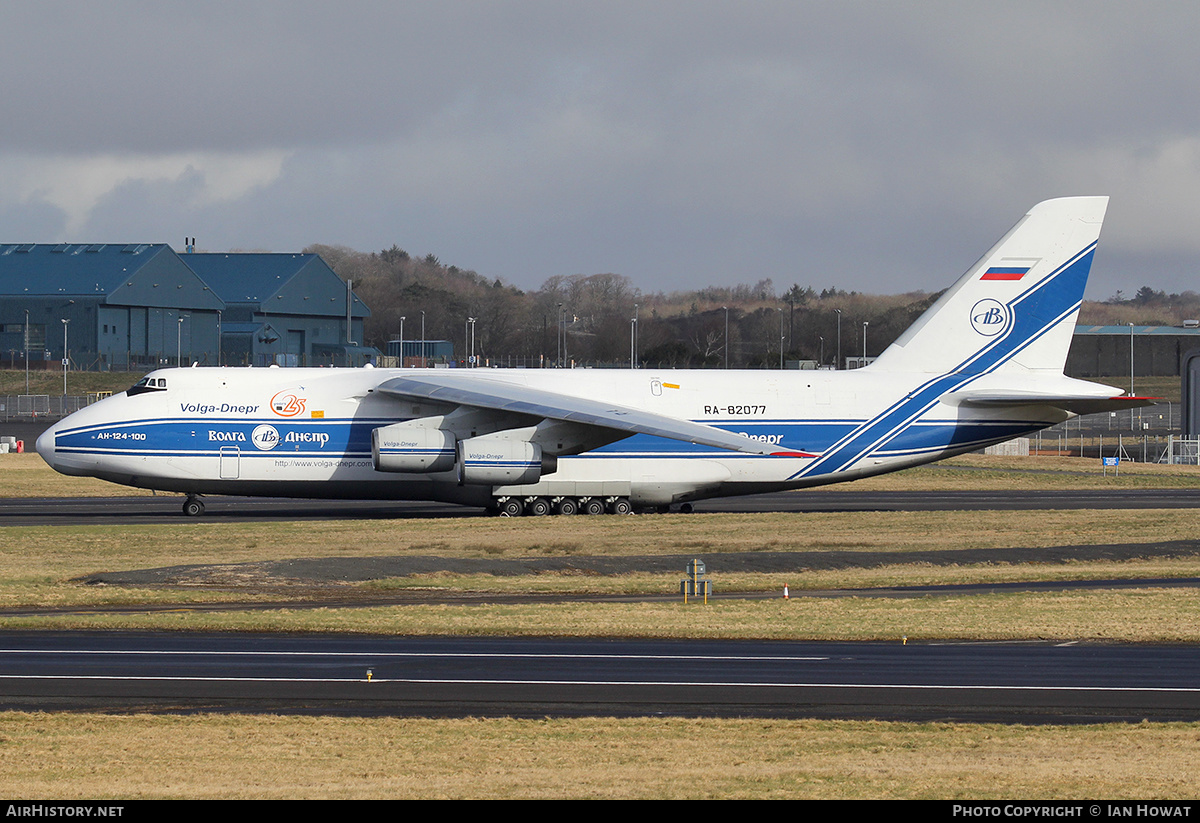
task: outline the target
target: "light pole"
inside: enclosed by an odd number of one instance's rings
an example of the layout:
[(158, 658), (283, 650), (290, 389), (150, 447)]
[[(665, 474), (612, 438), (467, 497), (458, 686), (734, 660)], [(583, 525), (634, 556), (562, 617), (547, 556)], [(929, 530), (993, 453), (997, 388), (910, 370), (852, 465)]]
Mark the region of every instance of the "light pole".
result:
[(727, 306), (722, 306), (725, 313), (725, 339), (724, 343), (725, 353), (724, 369), (729, 369), (729, 310)]
[(399, 364), (400, 368), (404, 368), (404, 322), (406, 318), (405, 316), (400, 316), (400, 321), (399, 334), (400, 338), (399, 353)]
[(476, 318), (472, 317), (467, 317), (470, 337), (470, 358), (468, 362), (470, 367), (473, 368), (476, 366), (475, 361), (475, 328)]
[(69, 319), (62, 319), (63, 329), (63, 357), (62, 361), (63, 371), (63, 390), (64, 402), (67, 395), (67, 381), (68, 359), (68, 346), (67, 342), (68, 338), (67, 332)]
[(556, 355), (557, 367), (562, 368), (564, 359), (563, 356), (563, 349), (562, 340), (564, 332), (564, 322), (563, 305), (560, 301), (557, 305), (558, 311), (556, 337)]
[(631, 370), (636, 368), (637, 359), (638, 339), (637, 341), (639, 304), (634, 303), (635, 312), (632, 320), (631, 339)]
[(181, 352), (181, 334), (183, 321), (183, 317), (181, 314), (177, 319), (177, 368), (182, 367)]
[(635, 368), (636, 356), (636, 334), (637, 318), (635, 317), (630, 320), (630, 368), (631, 370)]
[(1130, 396), (1134, 396), (1134, 325), (1132, 322), (1128, 324), (1130, 329)]
[(823, 365), (823, 355), (824, 337), (819, 335), (819, 351), (818, 368), (821, 368)]
[(784, 369), (784, 345), (785, 337), (783, 331), (783, 317), (781, 308), (777, 309), (779, 316), (780, 342), (779, 367), (781, 371)]
[(835, 309), (837, 317), (837, 359), (835, 363), (835, 370), (840, 370), (842, 357), (841, 352), (841, 343), (842, 339), (841, 332), (842, 309)]
[(29, 383), (29, 361), (28, 357), (29, 345), (29, 309), (24, 310), (25, 318), (24, 339), (25, 361), (25, 372), (26, 396), (30, 394)]
[(562, 348), (563, 368), (567, 367), (569, 355), (568, 350), (568, 334), (565, 307), (563, 313), (563, 333)]
[(425, 310), (420, 310), (421, 318), (421, 367), (424, 368), (427, 366), (426, 353), (425, 316)]
[[(1134, 396), (1134, 324), (1131, 322), (1129, 323), (1130, 333), (1130, 397)], [(1131, 431), (1135, 431), (1133, 409), (1130, 410), (1131, 426)]]
[(870, 321), (863, 321), (862, 325), (863, 327), (863, 348), (862, 361), (860, 367), (864, 367), (866, 365), (867, 349), (867, 328)]
[(219, 368), (222, 364), (222, 314), (221, 310), (217, 310), (217, 365)]

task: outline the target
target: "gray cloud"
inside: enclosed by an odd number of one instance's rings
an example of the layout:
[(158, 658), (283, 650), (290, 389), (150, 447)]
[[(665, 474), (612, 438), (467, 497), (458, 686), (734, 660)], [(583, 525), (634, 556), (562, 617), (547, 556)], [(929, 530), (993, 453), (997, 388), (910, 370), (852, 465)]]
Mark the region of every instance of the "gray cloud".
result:
[(532, 288), (553, 274), (617, 270), (648, 291), (758, 280), (882, 291), (941, 288), (1036, 201), (1057, 195), (1108, 193), (1114, 197), (1089, 297), (1149, 284), (1170, 290), (1190, 289), (1200, 238), (1194, 228), (1200, 188), (1200, 56), (1191, 41), (1200, 13), (1189, 4), (1063, 3), (797, 3), (643, 2), (254, 3), (60, 2), (6, 4), (0, 12), (0, 69), (5, 79), (6, 122), (0, 130), (0, 217), (6, 238), (25, 240), (172, 240), (195, 234), (205, 248), (296, 249), (315, 241), (372, 250), (396, 244)]

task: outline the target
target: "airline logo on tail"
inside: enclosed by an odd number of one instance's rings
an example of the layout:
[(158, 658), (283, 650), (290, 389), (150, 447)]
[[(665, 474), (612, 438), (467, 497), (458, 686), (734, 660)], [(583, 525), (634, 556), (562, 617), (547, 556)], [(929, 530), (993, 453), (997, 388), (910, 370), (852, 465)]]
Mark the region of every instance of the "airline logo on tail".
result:
[(971, 324), (975, 331), (981, 335), (991, 337), (998, 334), (1007, 328), (1009, 315), (1007, 307), (995, 299), (987, 298), (976, 303), (971, 311)]

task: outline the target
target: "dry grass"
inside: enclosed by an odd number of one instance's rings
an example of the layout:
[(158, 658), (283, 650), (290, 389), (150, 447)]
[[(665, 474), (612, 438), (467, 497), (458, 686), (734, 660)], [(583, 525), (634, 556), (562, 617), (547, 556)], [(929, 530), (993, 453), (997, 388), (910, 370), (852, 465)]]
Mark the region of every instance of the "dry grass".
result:
[(970, 454), (957, 457), (918, 468), (842, 484), (819, 487), (810, 491), (868, 491), (1047, 490), (1170, 488), (1200, 488), (1200, 466), (1170, 465), (1122, 461), (1118, 475), (1110, 468), (1106, 475), (1099, 460), (1094, 458), (1042, 456), (1012, 457)]
[[(1063, 579), (1200, 576), (1200, 558), (1162, 558), (1153, 544), (1193, 533), (1194, 513), (1184, 510), (1094, 512), (1073, 510), (1012, 512), (885, 512), (745, 515), (729, 514), (619, 518), (528, 519), (470, 518), (448, 522), (441, 519), (234, 524), (186, 521), (160, 526), (8, 527), (0, 548), (0, 606), (10, 610), (29, 606), (92, 607), (208, 603), (215, 600), (308, 597), (308, 582), (273, 578), (247, 563), (308, 557), (331, 558), (418, 555), (494, 559), (555, 556), (692, 554), (706, 559), (720, 591), (780, 591), (786, 582), (796, 596), (806, 589)], [(11, 626), (460, 633), (815, 638), (1011, 638), (1034, 637), (1195, 641), (1199, 614), (1191, 591), (999, 595), (901, 600), (793, 600), (786, 607), (775, 603), (723, 603), (702, 611), (681, 611), (675, 604), (522, 606), (410, 606), (403, 609), (299, 610), (264, 613), (195, 613), (6, 618), (0, 625)], [(360, 589), (416, 588), (508, 592), (672, 593), (680, 575), (533, 574), (509, 577), (439, 574), (359, 585)], [(1132, 539), (1147, 542), (1146, 558), (1125, 562), (1003, 563), (963, 565), (936, 562), (938, 553), (969, 549), (1122, 543)], [(103, 571), (177, 566), (208, 564), (199, 585), (171, 590), (81, 585), (75, 579)], [(745, 551), (797, 552), (793, 573), (722, 575), (721, 557)], [(932, 561), (855, 568), (854, 553), (918, 553)], [(851, 569), (805, 569), (805, 552), (844, 552)]]
[(0, 714), (0, 791), (7, 796), (51, 799), (218, 798), (650, 798), (1053, 799), (1194, 797), (1200, 789), (1200, 778), (1186, 765), (1200, 759), (1200, 728), (1191, 723), (1062, 727), (815, 721), (638, 719), (513, 720), (301, 717), (45, 715)]
[(117, 485), (93, 478), (71, 477), (58, 474), (48, 467), (38, 454), (34, 452), (32, 443), (27, 443), (28, 451), (24, 453), (0, 455), (0, 463), (5, 481), (4, 496), (8, 498), (40, 498), (150, 496), (150, 491)]
[(908, 599), (874, 598), (804, 598), (740, 601), (680, 602), (508, 604), (499, 602), (473, 605), (407, 605), (402, 607), (289, 609), (217, 612), (178, 609), (165, 612), (81, 614), (3, 618), (0, 627), (8, 629), (158, 630), (179, 631), (330, 632), (409, 635), (609, 637), (880, 641), (987, 640), (1109, 641), (1171, 643), (1200, 643), (1200, 593), (1193, 589), (1146, 589), (1133, 590), (932, 596)]
[[(454, 521), (452, 529), (441, 519), (234, 524), (186, 521), (161, 526), (139, 525), (4, 528), (0, 545), (0, 604), (14, 605), (14, 586), (54, 583), (107, 570), (151, 568), (189, 564), (231, 564), (310, 557), (335, 558), (420, 555), (499, 559), (612, 555), (692, 554), (709, 559), (714, 573), (719, 573), (718, 555), (751, 551), (784, 552), (857, 552), (924, 552), (1051, 546), (1170, 541), (1194, 533), (1194, 514), (1188, 510), (1167, 510), (968, 512), (863, 512), (679, 515), (621, 518), (525, 519), (473, 518)], [(1013, 572), (1028, 580), (1030, 566), (985, 566), (986, 575), (964, 576), (961, 567), (931, 566), (905, 569), (901, 584), (1014, 579)], [(885, 585), (887, 581), (869, 570), (838, 578), (822, 572), (809, 581), (796, 575), (793, 585), (818, 588), (836, 585)], [(1197, 574), (1198, 566), (1179, 560), (1169, 572), (1173, 576)], [(1139, 574), (1125, 565), (1109, 566), (1102, 573)], [(249, 570), (231, 567), (228, 584), (232, 585)], [(1159, 575), (1163, 567), (1153, 566), (1143, 576)], [(250, 586), (264, 582), (252, 575), (245, 579)], [(1147, 559), (1156, 558), (1156, 548), (1148, 544)], [(576, 578), (586, 589), (588, 578)], [(763, 578), (773, 586), (778, 577)]]
[[(116, 392), (125, 390), (138, 381), (144, 372), (105, 372), (71, 371), (68, 375), (67, 391), (72, 395), (84, 395), (90, 392), (105, 391)], [(63, 380), (61, 367), (46, 370), (32, 369), (29, 373), (29, 394), (61, 396), (63, 392)], [(0, 369), (0, 395), (26, 394), (26, 372), (22, 369)]]
[(756, 551), (902, 552), (1170, 541), (1195, 535), (1195, 513), (1185, 509), (1080, 511), (855, 512), (676, 515), (621, 518), (524, 519), (476, 518), (458, 520), (414, 519), (260, 523), (223, 523), (183, 521), (166, 525), (120, 525), (55, 527), (25, 526), (4, 528), (0, 548), (0, 580), (24, 574), (79, 575), (111, 568), (133, 568), (191, 563), (236, 563), (306, 557), (356, 557), (420, 555), (490, 558), (704, 554)]

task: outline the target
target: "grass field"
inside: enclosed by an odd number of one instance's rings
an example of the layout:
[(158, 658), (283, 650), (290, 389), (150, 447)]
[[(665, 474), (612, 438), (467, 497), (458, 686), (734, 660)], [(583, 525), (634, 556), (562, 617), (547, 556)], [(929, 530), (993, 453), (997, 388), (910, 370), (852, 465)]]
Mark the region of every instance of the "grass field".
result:
[[(127, 389), (141, 378), (142, 372), (107, 372), (69, 371), (67, 377), (67, 393), (71, 395), (85, 395), (90, 392), (117, 392)], [(63, 391), (63, 377), (61, 369), (31, 370), (29, 374), (29, 394), (61, 395)], [(0, 395), (26, 394), (26, 372), (22, 370), (0, 370)]]
[(1098, 725), (1072, 727), (817, 721), (641, 719), (604, 718), (521, 720), (199, 716), (32, 715), (0, 713), (0, 789), (9, 797), (100, 800), (130, 798), (551, 798), (998, 799), (1193, 798), (1200, 789), (1200, 779), (1189, 765), (1200, 759), (1200, 734), (1193, 724)]
[[(1198, 642), (1200, 598), (1192, 588), (947, 596), (900, 599), (803, 597), (804, 589), (1039, 579), (1199, 576), (1200, 557), (1167, 555), (1159, 545), (1193, 535), (1196, 520), (1189, 510), (1187, 511), (892, 512), (519, 519), (466, 518), (247, 524), (183, 520), (167, 526), (11, 527), (0, 528), (0, 607), (5, 628), (134, 628), (145, 629), (877, 639), (1027, 639)], [(811, 721), (623, 719), (527, 720), (503, 719), (427, 720), (218, 715), (190, 716), (0, 713), (0, 790), (11, 797), (72, 798), (194, 797), (286, 798), (424, 797), (1135, 798), (1194, 797), (1200, 782), (1191, 767), (1200, 744), (1200, 724), (1018, 726)], [(103, 606), (310, 597), (314, 584), (265, 571), (262, 563), (293, 558), (419, 555), (478, 558), (628, 556), (691, 553), (705, 558), (722, 591), (792, 589), (791, 600), (698, 603), (412, 606), (399, 607), (103, 613)], [(863, 481), (854, 487), (938, 490), (977, 488), (1163, 488), (1200, 486), (1196, 468), (1132, 465), (1104, 479), (1095, 460), (963, 457), (934, 467)], [(672, 591), (680, 575), (439, 575), (321, 585), (321, 592), (370, 595), (408, 590), (505, 591)], [(116, 487), (55, 476), (33, 455), (0, 456), (13, 485), (29, 496), (108, 495)], [(720, 559), (747, 552), (838, 553), (848, 561), (837, 568), (797, 568), (794, 573), (721, 575)], [(1007, 549), (1133, 542), (1145, 548), (1128, 559), (1039, 562)], [(162, 587), (87, 586), (81, 579), (103, 571), (200, 565), (205, 571)], [(96, 609), (98, 613), (15, 615), (15, 609), (50, 606)], [(987, 563), (954, 562), (964, 547), (993, 553)], [(882, 566), (854, 562), (880, 551), (896, 558)]]

